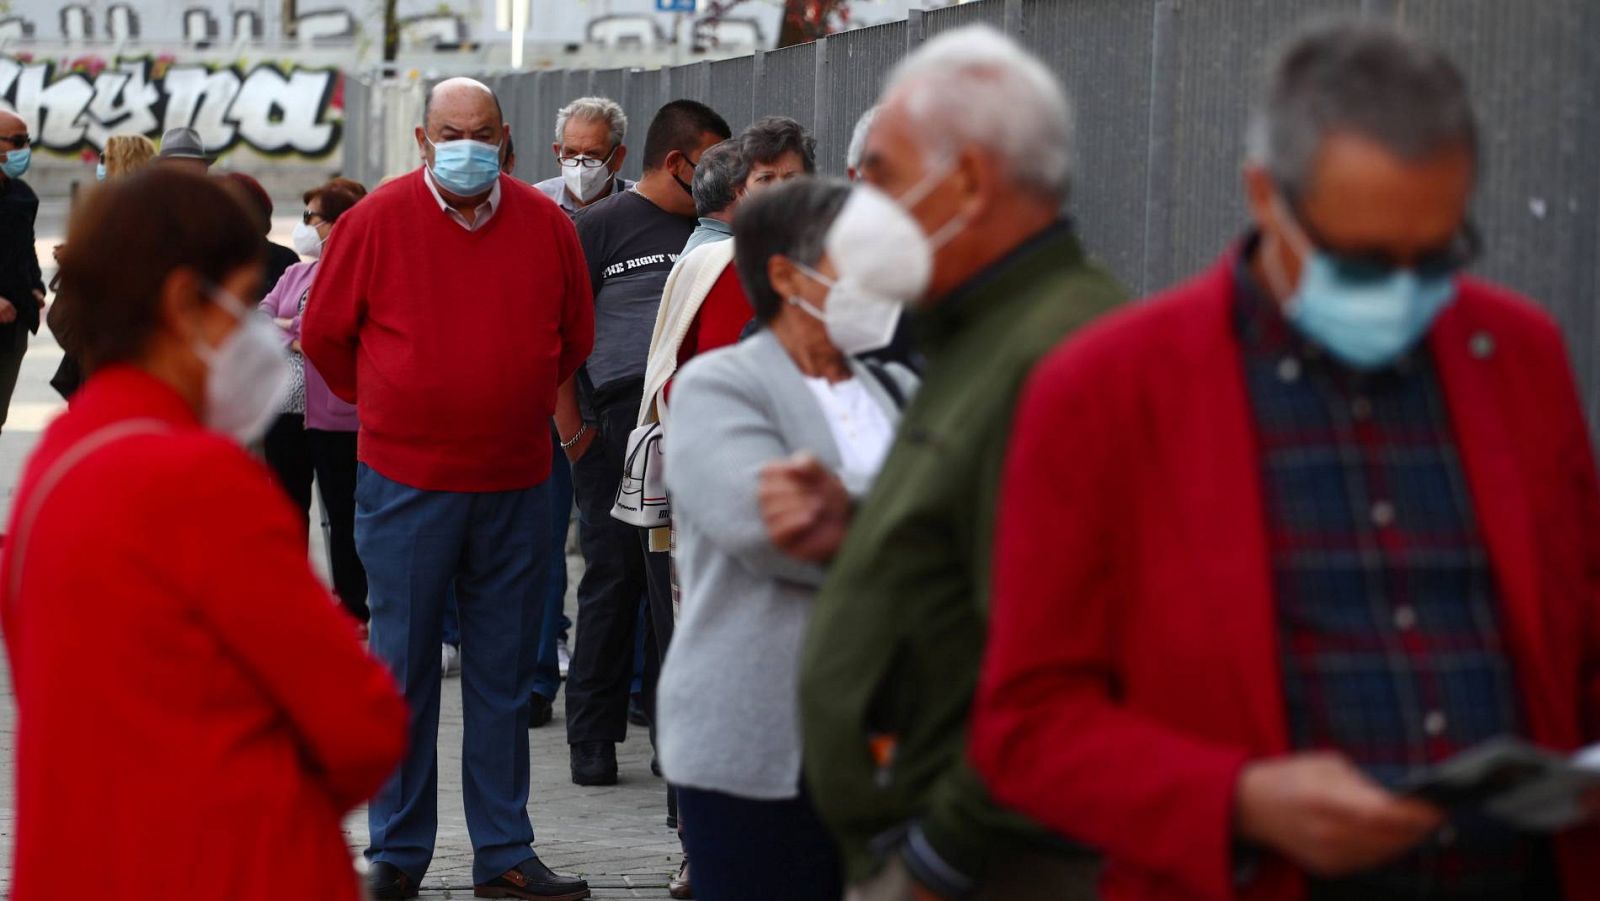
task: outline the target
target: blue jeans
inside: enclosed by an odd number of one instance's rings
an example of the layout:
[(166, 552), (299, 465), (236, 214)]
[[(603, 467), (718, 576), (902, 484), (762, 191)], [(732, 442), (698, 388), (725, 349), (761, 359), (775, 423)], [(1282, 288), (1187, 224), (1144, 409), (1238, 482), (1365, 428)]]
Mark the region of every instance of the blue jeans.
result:
[(447, 601), (454, 583), (462, 645), (464, 807), (474, 851), (474, 882), (490, 881), (529, 858), (534, 834), (526, 809), (529, 791), (528, 699), (533, 687), (537, 641), (542, 624), (543, 578), (549, 564), (549, 488), (543, 484), (525, 490), (485, 493), (432, 492), (405, 486), (363, 465), (358, 473), (356, 530), (357, 546), (370, 574), (371, 651), (391, 668), (410, 706), (410, 743), (405, 759), (369, 805), (370, 861), (390, 863), (420, 882), (432, 860), (437, 828), (437, 734), (440, 704), (440, 648)]
[(548, 557), (552, 562), (544, 575), (544, 606), (535, 671), (534, 692), (549, 700), (554, 700), (561, 686), (558, 656), (558, 641), (570, 626), (563, 610), (568, 584), (565, 556), (566, 540), (573, 506), (573, 484), (571, 466), (559, 444), (559, 439), (552, 430), (554, 460), (548, 481), (550, 522)]

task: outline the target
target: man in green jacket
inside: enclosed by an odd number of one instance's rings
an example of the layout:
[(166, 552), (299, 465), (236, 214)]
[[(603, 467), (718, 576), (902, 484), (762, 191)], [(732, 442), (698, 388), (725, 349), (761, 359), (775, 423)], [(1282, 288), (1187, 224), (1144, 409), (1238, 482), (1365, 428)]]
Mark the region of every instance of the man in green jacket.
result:
[[(890, 272), (930, 271), (915, 311), (928, 367), (872, 493), (855, 509), (840, 484), (803, 457), (771, 466), (763, 473), (763, 510), (771, 537), (794, 556), (832, 561), (802, 659), (801, 690), (807, 784), (814, 803), (841, 843), (854, 899), (958, 898), (1092, 898), (1096, 863), (1088, 853), (1051, 838), (1040, 828), (995, 806), (966, 764), (966, 727), (986, 632), (990, 547), (999, 475), (1017, 395), (1036, 360), (1071, 331), (1119, 303), (1126, 295), (1107, 272), (1088, 259), (1060, 211), (1066, 195), (1070, 157), (1070, 105), (1046, 67), (990, 28), (949, 32), (908, 57), (891, 76), (862, 161), (864, 177), (917, 222), (910, 240), (883, 240), (870, 253), (895, 258)], [(851, 278), (851, 249), (830, 239), (830, 253), (843, 281)], [(900, 233), (884, 223), (851, 223), (862, 242)]]

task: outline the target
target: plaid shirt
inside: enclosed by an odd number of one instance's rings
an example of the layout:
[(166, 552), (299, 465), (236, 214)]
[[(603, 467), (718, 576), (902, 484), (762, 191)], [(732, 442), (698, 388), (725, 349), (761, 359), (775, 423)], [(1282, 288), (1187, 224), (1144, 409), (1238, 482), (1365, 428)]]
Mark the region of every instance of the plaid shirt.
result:
[[(1369, 374), (1348, 369), (1303, 339), (1255, 284), (1245, 262), (1254, 248), (1248, 244), (1237, 273), (1236, 321), (1258, 442), (1290, 741), (1296, 749), (1338, 749), (1379, 783), (1392, 788), (1430, 766), (1496, 735), (1521, 733), (1518, 693), (1502, 634), (1494, 578), (1474, 513), (1436, 369), (1425, 344), (1395, 365)], [(1352, 878), (1312, 883), (1312, 898), (1519, 899), (1530, 897), (1528, 880), (1544, 850), (1533, 841), (1480, 815), (1457, 813), (1437, 837), (1391, 865)]]

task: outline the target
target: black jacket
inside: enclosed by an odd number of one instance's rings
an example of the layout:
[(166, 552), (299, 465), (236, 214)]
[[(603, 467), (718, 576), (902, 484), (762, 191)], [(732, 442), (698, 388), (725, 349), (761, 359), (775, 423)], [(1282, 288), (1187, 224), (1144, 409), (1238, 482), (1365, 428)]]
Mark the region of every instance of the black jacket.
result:
[(35, 249), (35, 224), (39, 203), (37, 196), (25, 182), (12, 178), (2, 178), (0, 182), (0, 296), (8, 300), (17, 308), (16, 323), (0, 326), (0, 337), (9, 336), (9, 330), (20, 325), (37, 334), (40, 323), (40, 310), (32, 292), (45, 290)]

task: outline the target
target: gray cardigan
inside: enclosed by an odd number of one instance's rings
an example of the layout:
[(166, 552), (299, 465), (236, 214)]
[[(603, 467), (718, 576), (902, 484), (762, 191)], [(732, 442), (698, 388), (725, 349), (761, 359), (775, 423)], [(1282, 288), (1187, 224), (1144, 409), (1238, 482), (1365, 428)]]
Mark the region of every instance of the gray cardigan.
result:
[[(824, 569), (783, 555), (768, 541), (757, 504), (758, 473), (764, 465), (805, 449), (835, 473), (840, 469), (840, 455), (824, 412), (788, 354), (769, 331), (763, 330), (738, 344), (697, 357), (680, 372), (672, 390), (672, 419), (665, 438), (665, 472), (673, 513), (682, 608), (658, 685), (658, 748), (664, 775), (673, 784), (755, 799), (776, 800), (796, 797), (801, 776), (797, 678), (799, 655)], [(862, 364), (851, 367), (896, 424), (900, 413), (881, 384)], [(918, 383), (910, 372), (896, 365), (888, 369), (909, 398)], [(858, 496), (868, 484), (847, 485)]]

